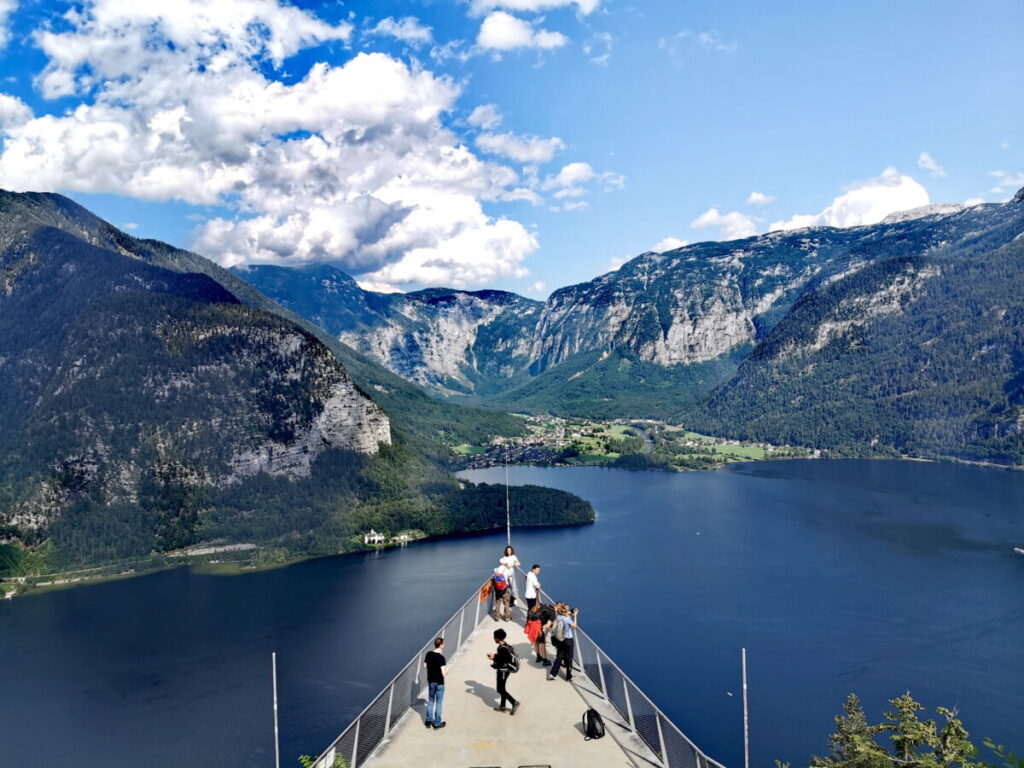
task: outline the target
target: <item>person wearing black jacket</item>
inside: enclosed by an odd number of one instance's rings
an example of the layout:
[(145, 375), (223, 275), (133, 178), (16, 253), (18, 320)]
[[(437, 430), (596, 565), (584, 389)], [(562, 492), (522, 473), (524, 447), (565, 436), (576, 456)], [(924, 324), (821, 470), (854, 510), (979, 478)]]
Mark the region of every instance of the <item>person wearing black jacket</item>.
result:
[(493, 708), (497, 711), (506, 712), (506, 701), (511, 703), (510, 715), (515, 715), (521, 703), (514, 698), (506, 689), (506, 683), (511, 672), (512, 658), (512, 652), (506, 641), (506, 632), (502, 629), (496, 629), (493, 634), (494, 639), (497, 644), (497, 648), (495, 654), (488, 654), (487, 658), (492, 662), (491, 666), (496, 670), (496, 688), (500, 698), (499, 705)]

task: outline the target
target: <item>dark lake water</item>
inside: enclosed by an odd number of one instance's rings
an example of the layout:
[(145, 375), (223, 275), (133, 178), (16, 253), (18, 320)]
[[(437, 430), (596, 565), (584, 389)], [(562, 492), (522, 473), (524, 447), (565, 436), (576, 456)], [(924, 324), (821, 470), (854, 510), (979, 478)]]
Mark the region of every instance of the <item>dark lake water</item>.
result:
[[(929, 708), (957, 705), (977, 744), (986, 735), (1024, 750), (1024, 558), (1011, 551), (1024, 543), (1024, 475), (977, 468), (901, 462), (791, 462), (738, 465), (720, 472), (673, 474), (582, 468), (510, 468), (511, 480), (567, 489), (590, 499), (599, 513), (597, 524), (574, 529), (512, 532), (522, 561), (543, 563), (542, 583), (549, 592), (580, 607), (581, 622), (596, 641), (703, 750), (733, 768), (742, 765), (740, 647), (748, 648), (752, 762), (764, 766), (776, 757), (805, 766), (811, 752), (821, 752), (846, 693), (857, 692), (876, 719), (888, 699), (908, 689)], [(270, 652), (278, 651), (283, 765), (294, 766), (298, 753), (318, 753), (368, 702), (483, 578), (500, 552), (504, 533), (416, 544), (404, 550), (317, 560), (275, 571), (232, 577), (203, 575), (183, 569), (135, 579), (39, 595), (0, 604), (0, 767), (15, 768), (46, 764), (119, 767), (215, 765), (236, 768), (273, 765)], [(502, 481), (503, 470), (466, 473), (474, 480)]]

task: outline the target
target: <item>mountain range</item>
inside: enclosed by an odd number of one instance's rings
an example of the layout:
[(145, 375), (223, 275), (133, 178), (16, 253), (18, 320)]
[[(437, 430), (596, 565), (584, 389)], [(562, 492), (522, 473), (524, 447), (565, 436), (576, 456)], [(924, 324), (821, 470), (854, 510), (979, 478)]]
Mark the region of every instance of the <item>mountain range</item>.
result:
[[(466, 291), (436, 288), (399, 295), (366, 291), (339, 269), (321, 264), (290, 268), (262, 265), (235, 268), (234, 272), (286, 307), (318, 324), (346, 345), (440, 396), (499, 409), (603, 417), (653, 417), (680, 420), (722, 434), (858, 452), (864, 450), (1024, 462), (1017, 437), (1022, 405), (1017, 381), (1022, 371), (1018, 313), (1024, 278), (1018, 254), (1024, 229), (1024, 189), (1006, 204), (938, 205), (892, 215), (879, 224), (849, 228), (819, 227), (766, 234), (737, 241), (700, 243), (661, 253), (647, 252), (593, 281), (558, 289), (543, 303), (502, 291)], [(798, 428), (814, 403), (817, 429)]]
[[(264, 542), (301, 554), (350, 550), (359, 530), (416, 528), (435, 534), (487, 528), (504, 521), (504, 493), (457, 482), (446, 466), (449, 442), (523, 432), (522, 421), (502, 414), (443, 403), (343, 346), (319, 328), (285, 310), (235, 276), (198, 255), (155, 241), (132, 238), (61, 195), (0, 192), (0, 574), (21, 572), (30, 554), (40, 571), (146, 556), (206, 540)], [(543, 488), (513, 492), (523, 523), (586, 522), (594, 512), (578, 498)]]

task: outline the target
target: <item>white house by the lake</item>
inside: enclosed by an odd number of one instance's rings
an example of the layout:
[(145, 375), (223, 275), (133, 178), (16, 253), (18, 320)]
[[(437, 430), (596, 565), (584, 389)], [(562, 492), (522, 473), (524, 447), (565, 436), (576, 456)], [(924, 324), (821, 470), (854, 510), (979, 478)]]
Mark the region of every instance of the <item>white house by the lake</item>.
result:
[(383, 533), (376, 532), (372, 527), (369, 533), (364, 534), (364, 544), (383, 544), (387, 540)]

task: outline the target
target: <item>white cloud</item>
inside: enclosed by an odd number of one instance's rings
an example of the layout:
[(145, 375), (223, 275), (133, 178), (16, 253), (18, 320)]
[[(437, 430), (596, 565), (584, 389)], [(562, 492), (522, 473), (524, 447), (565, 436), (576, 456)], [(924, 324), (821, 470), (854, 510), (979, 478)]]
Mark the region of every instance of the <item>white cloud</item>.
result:
[(688, 241), (670, 236), (664, 238), (652, 246), (649, 250), (659, 253), (676, 249), (688, 245)]
[(553, 207), (552, 210), (560, 210), (568, 212), (585, 210), (589, 207), (589, 203), (582, 200), (570, 200), (561, 205), (560, 208), (557, 206)]
[(467, 119), (467, 121), (470, 125), (481, 128), (485, 130), (490, 130), (498, 126), (502, 121), (503, 117), (497, 106), (493, 104), (486, 104), (475, 107)]
[(502, 156), (523, 163), (536, 163), (541, 164), (549, 162), (557, 151), (564, 149), (564, 143), (560, 138), (522, 137), (509, 133), (500, 134), (484, 133), (476, 138), (476, 146), (487, 153)]
[(272, 78), (268, 69), (306, 47), (350, 37), (350, 25), (330, 25), (303, 11), (268, 0), (244, 0), (218, 5), (192, 0), (160, 5), (99, 0), (65, 18), (65, 32), (42, 31), (36, 38), (49, 61), (37, 84), (46, 96), (81, 93), (81, 104), (62, 114), (35, 117), (13, 97), (0, 98), (0, 126), (4, 133), (0, 172), (5, 188), (108, 193), (226, 207), (230, 212), (198, 223), (193, 247), (224, 264), (332, 261), (374, 285), (441, 284), (468, 287), (527, 274), (522, 261), (538, 247), (537, 238), (518, 222), (485, 214), (484, 201), (530, 197), (515, 170), (477, 157), (444, 123), (461, 91), (453, 81), (379, 53), (360, 53), (341, 66), (316, 63), (302, 77), (283, 82)]
[(613, 48), (614, 40), (613, 36), (607, 32), (598, 32), (590, 40), (583, 45), (583, 53), (587, 56), (590, 63), (601, 66), (606, 66), (609, 62)]
[(938, 178), (945, 177), (946, 173), (945, 169), (927, 152), (921, 152), (917, 161), (918, 167), (930, 172), (932, 176)]
[(409, 15), (398, 20), (391, 17), (383, 19), (369, 31), (370, 34), (382, 36), (390, 36), (411, 45), (419, 45), (431, 43), (433, 39), (432, 28), (422, 25), (417, 18)]
[(681, 45), (696, 45), (708, 52), (732, 54), (739, 48), (737, 41), (725, 41), (718, 32), (713, 30), (707, 31), (684, 30), (668, 37), (659, 38), (658, 47), (673, 57), (677, 54)]
[(546, 283), (543, 281), (536, 281), (529, 286), (527, 290), (531, 293), (538, 294), (546, 294)]
[(984, 198), (978, 197), (973, 197), (964, 201), (963, 205), (967, 207), (971, 207), (982, 204), (986, 202)]
[(765, 205), (771, 203), (776, 199), (773, 196), (756, 191), (752, 191), (745, 202), (749, 205)]
[[(589, 163), (577, 161), (564, 165), (557, 174), (547, 176), (540, 188), (552, 192), (557, 200), (572, 200), (582, 197), (592, 190), (595, 185), (606, 191), (621, 188), (625, 182), (625, 176), (611, 172), (598, 173)], [(553, 207), (552, 210), (582, 210), (587, 205), (579, 200), (575, 202), (567, 202), (559, 207)]]
[(396, 287), (390, 284), (364, 280), (360, 280), (356, 282), (363, 290), (380, 293), (387, 293), (391, 294), (396, 293), (402, 293), (402, 291)]
[(32, 110), (22, 101), (18, 98), (7, 94), (0, 93), (0, 132), (23, 125), (33, 118)]
[(552, 49), (562, 47), (568, 42), (568, 38), (563, 34), (542, 29), (536, 29), (532, 23), (501, 11), (493, 11), (484, 20), (478, 33), (477, 44), (484, 49), (503, 51), (526, 48)]
[(335, 40), (348, 41), (353, 28), (344, 22), (332, 26), (297, 8), (280, 4), (277, 0), (234, 0), (230, 3), (216, 3), (205, 0), (176, 0), (172, 3), (146, 3), (123, 0), (95, 0), (82, 11), (72, 10), (65, 13), (65, 21), (73, 27), (72, 31), (56, 32), (48, 29), (36, 33), (36, 42), (50, 61), (37, 81), (46, 99), (90, 91), (100, 83), (124, 79), (133, 80), (139, 71), (157, 66), (167, 67), (187, 61), (211, 72), (223, 71), (240, 60), (268, 60), (276, 67), (282, 66), (284, 59), (313, 44)]
[(877, 177), (864, 182), (857, 182), (848, 187), (846, 192), (833, 200), (831, 204), (818, 214), (795, 215), (788, 220), (773, 222), (769, 230), (787, 230), (815, 226), (850, 227), (877, 223), (891, 213), (917, 208), (931, 203), (928, 192), (920, 183), (890, 167)]
[(9, 18), (18, 7), (18, 0), (0, 0), (0, 49), (6, 46), (10, 39)]
[(139, 224), (135, 222), (125, 222), (120, 225), (123, 230), (132, 231), (139, 229)]
[(612, 257), (604, 268), (603, 272), (613, 272), (618, 270), (625, 264), (636, 257), (634, 256), (624, 256), (622, 257)]
[(996, 184), (991, 191), (992, 194), (1001, 195), (1010, 192), (1014, 192), (1018, 189), (1024, 186), (1024, 173), (1013, 173), (1000, 170), (989, 172), (989, 175), (996, 179)]
[(557, 174), (548, 178), (545, 184), (545, 189), (563, 188), (572, 188), (592, 180), (598, 175), (587, 162), (574, 162), (563, 166)]
[(695, 229), (704, 229), (714, 227), (719, 227), (719, 239), (724, 241), (742, 239), (756, 234), (756, 223), (753, 218), (738, 211), (734, 211), (726, 213), (720, 213), (718, 209), (713, 207), (704, 212), (689, 225)]
[(482, 15), (491, 11), (499, 9), (522, 12), (538, 12), (562, 7), (575, 5), (580, 15), (588, 15), (599, 7), (601, 0), (471, 0), (471, 13), (475, 15)]

